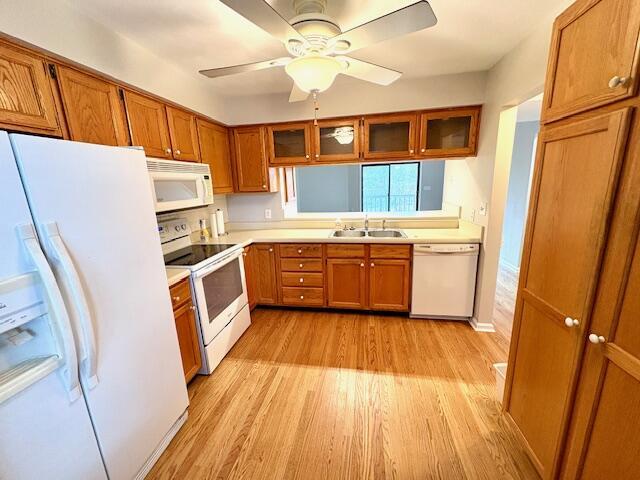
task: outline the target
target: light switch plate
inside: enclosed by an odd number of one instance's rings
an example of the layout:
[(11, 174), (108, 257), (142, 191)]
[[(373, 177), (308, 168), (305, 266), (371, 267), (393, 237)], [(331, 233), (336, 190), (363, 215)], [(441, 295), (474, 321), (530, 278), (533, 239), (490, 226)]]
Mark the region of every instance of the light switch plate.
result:
[(488, 205), (486, 202), (482, 202), (480, 206), (478, 211), (479, 215), (484, 216), (488, 215), (487, 214), (488, 209)]
[(264, 213), (265, 219), (271, 219), (272, 217), (272, 213), (271, 209), (265, 209)]

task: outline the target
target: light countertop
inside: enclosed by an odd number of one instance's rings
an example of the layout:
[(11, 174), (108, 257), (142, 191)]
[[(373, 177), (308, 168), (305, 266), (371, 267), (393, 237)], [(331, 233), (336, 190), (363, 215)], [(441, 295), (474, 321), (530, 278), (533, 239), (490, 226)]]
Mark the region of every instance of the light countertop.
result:
[(170, 268), (165, 268), (167, 279), (168, 285), (171, 286), (177, 283), (181, 280), (190, 276), (190, 270), (183, 268), (176, 268), (172, 267)]
[(332, 229), (309, 229), (301, 228), (279, 229), (245, 230), (233, 231), (223, 236), (199, 242), (199, 237), (193, 237), (195, 243), (205, 243), (222, 244), (227, 243), (240, 244), (244, 246), (254, 243), (284, 243), (288, 242), (297, 243), (343, 243), (410, 244), (433, 243), (481, 243), (481, 228), (474, 226), (462, 227), (458, 228), (444, 228), (400, 229), (406, 234), (407, 238), (344, 237), (331, 237)]

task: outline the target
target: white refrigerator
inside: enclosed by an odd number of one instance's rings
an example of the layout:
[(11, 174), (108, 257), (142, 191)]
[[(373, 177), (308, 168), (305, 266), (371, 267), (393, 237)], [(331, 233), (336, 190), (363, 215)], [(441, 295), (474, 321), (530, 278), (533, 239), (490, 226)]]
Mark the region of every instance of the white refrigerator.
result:
[(144, 154), (141, 150), (87, 144), (0, 132), (0, 479), (122, 479), (143, 478), (185, 420), (188, 401)]

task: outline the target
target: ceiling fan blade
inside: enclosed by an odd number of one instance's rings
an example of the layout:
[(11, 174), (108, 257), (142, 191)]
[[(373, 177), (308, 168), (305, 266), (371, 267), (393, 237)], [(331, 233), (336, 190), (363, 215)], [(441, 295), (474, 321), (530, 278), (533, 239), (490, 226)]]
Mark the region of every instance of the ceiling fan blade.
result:
[(346, 56), (338, 56), (337, 59), (348, 64), (347, 68), (341, 73), (363, 80), (385, 86), (390, 84), (397, 80), (403, 74), (397, 71), (359, 60)]
[(299, 88), (295, 82), (294, 81), (293, 85), (289, 100), (290, 103), (296, 102), (303, 101), (307, 99), (309, 95), (309, 93)]
[(265, 61), (226, 67), (201, 70), (198, 72), (208, 77), (213, 78), (260, 70), (276, 67), (284, 66), (292, 60), (290, 57), (282, 57), (276, 59)]
[(378, 18), (354, 28), (332, 38), (330, 43), (334, 44), (339, 41), (347, 41), (350, 45), (346, 48), (338, 52), (343, 53), (352, 52), (370, 45), (417, 31), (434, 26), (438, 21), (429, 3), (423, 0)]
[(219, 0), (224, 4), (265, 31), (286, 44), (289, 39), (295, 39), (306, 44), (306, 39), (301, 35), (274, 9), (265, 0)]

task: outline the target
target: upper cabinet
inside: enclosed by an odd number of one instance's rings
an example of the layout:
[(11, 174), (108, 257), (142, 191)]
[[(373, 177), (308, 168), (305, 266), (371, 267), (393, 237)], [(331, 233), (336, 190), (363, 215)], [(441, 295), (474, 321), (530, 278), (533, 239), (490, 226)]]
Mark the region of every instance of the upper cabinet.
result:
[(267, 134), (269, 154), (269, 163), (272, 165), (285, 165), (309, 163), (311, 160), (311, 126), (310, 122), (303, 123), (272, 125), (267, 127)]
[(265, 136), (265, 128), (258, 126), (253, 127), (239, 127), (233, 129), (233, 153), (237, 187), (237, 192), (268, 192), (277, 189), (276, 182), (270, 180), (269, 175), (269, 171), (266, 153)]
[(368, 159), (410, 158), (414, 156), (415, 150), (415, 137), (417, 118), (413, 112), (409, 114), (394, 114), (365, 117), (363, 122), (364, 134), (363, 157)]
[(115, 146), (129, 145), (129, 136), (127, 130), (124, 108), (116, 85), (67, 67), (57, 66), (57, 75), (63, 107), (66, 115), (67, 125), (71, 139), (77, 141)]
[(129, 91), (125, 91), (125, 101), (132, 143), (134, 145), (143, 147), (147, 156), (171, 159), (173, 158), (173, 154), (170, 141), (169, 130), (165, 108), (163, 104), (148, 97)]
[(438, 158), (454, 156), (476, 156), (478, 130), (481, 106), (471, 108), (457, 108), (424, 112), (420, 116), (419, 142), (419, 150), (418, 155), (422, 157), (433, 157)]
[(174, 159), (179, 160), (198, 162), (200, 161), (200, 154), (199, 150), (195, 116), (187, 112), (167, 106), (166, 108), (170, 137)]
[(638, 42), (640, 30), (640, 0), (589, 0), (575, 3), (556, 19), (552, 39), (542, 115), (543, 122), (553, 121), (575, 113), (633, 96), (637, 85), (638, 63)]
[(214, 193), (218, 194), (225, 193), (232, 193), (234, 190), (230, 154), (228, 132), (227, 128), (218, 125), (204, 120), (198, 119), (197, 126), (201, 158), (202, 162), (209, 165), (212, 172)]
[(0, 43), (0, 128), (58, 136), (62, 134), (56, 110), (52, 91), (47, 74), (47, 66), (43, 58), (20, 49), (16, 49), (4, 43)]
[(330, 162), (328, 163), (357, 161), (360, 156), (360, 120), (357, 118), (350, 119), (326, 120), (318, 121), (318, 125), (314, 127), (314, 151), (313, 160), (316, 162)]

